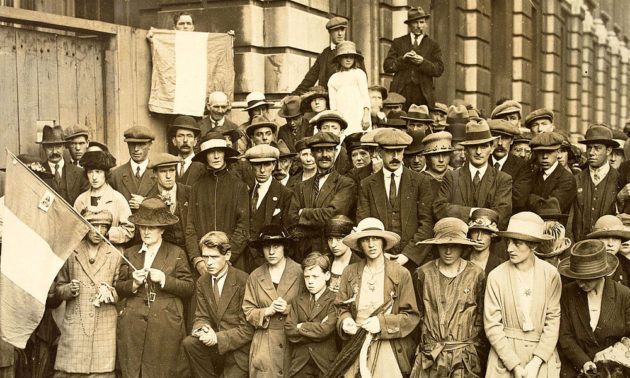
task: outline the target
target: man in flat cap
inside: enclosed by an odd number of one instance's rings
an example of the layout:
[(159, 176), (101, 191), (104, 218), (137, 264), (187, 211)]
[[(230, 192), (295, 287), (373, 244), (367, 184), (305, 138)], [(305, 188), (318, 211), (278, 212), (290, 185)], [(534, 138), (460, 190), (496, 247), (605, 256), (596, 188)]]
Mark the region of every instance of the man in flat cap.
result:
[[(266, 116), (255, 116), (245, 130), (246, 134), (251, 145), (247, 148), (263, 144), (268, 145), (275, 141), (275, 136), (277, 132), (278, 128), (277, 124), (271, 121)], [(247, 159), (241, 159), (229, 167), (233, 174), (244, 182), (251, 191), (255, 183), (255, 173), (250, 163)]]
[(541, 199), (547, 199), (554, 196), (559, 202), (562, 214), (568, 214), (577, 192), (576, 181), (571, 172), (561, 167), (558, 161), (558, 152), (561, 146), (563, 140), (562, 136), (555, 132), (549, 132), (540, 134), (531, 139), (530, 146), (533, 152), (534, 158), (537, 168), (533, 173), (532, 182), (532, 187), (527, 204), (528, 208), (533, 209), (535, 205)]
[[(250, 202), (250, 236), (253, 240), (258, 238), (264, 226), (272, 224), (283, 226), (287, 217), (292, 192), (278, 181), (272, 177), (272, 173), (278, 162), (280, 154), (278, 149), (270, 145), (261, 144), (246, 150), (245, 157), (251, 165), (255, 174), (255, 183), (249, 194)], [(265, 262), (265, 258), (260, 254), (260, 250), (256, 248), (250, 248), (245, 264), (246, 271), (250, 273)]]
[(149, 163), (149, 152), (153, 141), (155, 137), (152, 131), (148, 127), (136, 125), (128, 129), (124, 133), (124, 141), (127, 143), (130, 157), (128, 162), (114, 169), (111, 174), (111, 185), (114, 189), (122, 194), (128, 202), (133, 213), (138, 209), (141, 203), (156, 183), (155, 175), (147, 170)]
[(511, 147), (515, 137), (520, 135), (519, 129), (504, 119), (492, 119), (488, 121), (492, 135), (497, 138), (494, 142), (494, 148), (490, 163), (495, 169), (509, 174), (512, 178), (512, 201), (513, 213), (526, 210), (526, 205), (532, 183), (532, 176), (530, 166), (528, 162), (510, 153)]
[(177, 182), (191, 186), (205, 171), (205, 166), (201, 163), (192, 161), (195, 155), (194, 150), (197, 145), (200, 132), (199, 126), (194, 118), (190, 116), (183, 115), (175, 118), (168, 131), (171, 136), (171, 141), (178, 152), (181, 163), (176, 166), (176, 176)]
[(77, 124), (73, 126), (66, 129), (64, 133), (65, 138), (66, 142), (66, 146), (70, 154), (71, 159), (70, 163), (77, 166), (81, 167), (79, 161), (83, 155), (87, 150), (89, 143), (89, 130), (85, 127)]
[[(341, 141), (344, 137), (344, 133), (348, 126), (347, 122), (339, 112), (332, 110), (326, 110), (319, 113), (309, 121), (318, 132), (329, 132), (337, 136)], [(339, 144), (336, 146), (335, 153), (334, 168), (342, 175), (346, 173), (353, 168), (351, 160), (348, 157), (347, 151), (343, 145)]]
[(545, 132), (549, 132), (554, 131), (553, 118), (553, 111), (543, 108), (532, 111), (525, 117), (525, 127), (531, 130), (534, 136), (540, 133)]
[(521, 104), (517, 101), (513, 100), (508, 100), (496, 106), (491, 113), (491, 119), (503, 119), (509, 122), (516, 127), (520, 127), (522, 116), (522, 108)]
[(444, 68), (440, 47), (435, 41), (425, 34), (428, 27), (427, 21), (430, 15), (425, 13), (421, 7), (412, 7), (408, 12), (406, 23), (408, 25), (409, 33), (394, 40), (383, 65), (384, 72), (395, 74), (390, 86), (390, 92), (397, 92), (404, 96), (406, 100), (403, 110), (407, 111), (411, 104), (426, 105), (433, 109), (435, 101), (433, 77), (439, 77), (443, 74)]
[(403, 131), (394, 129), (386, 129), (375, 135), (375, 140), (379, 145), (379, 153), (383, 162), (383, 168), (362, 181), (360, 185), (356, 219), (357, 223), (366, 218), (371, 217), (378, 218), (383, 222), (385, 229), (401, 236), (401, 242), (391, 250), (385, 253), (386, 258), (400, 263), (412, 271), (423, 264), (427, 256), (428, 249), (415, 245), (420, 241), (431, 237), (433, 224), (431, 206), (433, 199), (429, 177), (422, 175), (403, 166), (403, 157), (405, 149), (411, 144), (413, 138)]
[(393, 111), (403, 111), (404, 106), (407, 101), (405, 97), (398, 93), (394, 92), (389, 92), (387, 98), (383, 100), (383, 112), (387, 115)]
[(569, 216), (568, 227), (569, 235), (575, 242), (585, 239), (586, 235), (590, 233), (595, 222), (603, 215), (616, 215), (617, 189), (619, 176), (618, 171), (611, 167), (608, 161), (614, 147), (618, 147), (618, 142), (613, 140), (613, 133), (607, 126), (600, 124), (595, 124), (590, 126), (586, 132), (584, 140), (579, 142), (586, 145), (586, 151), (588, 164), (586, 169), (576, 175), (577, 193), (576, 201), (573, 201)]
[(433, 204), (434, 215), (439, 219), (450, 216), (459, 218), (466, 223), (472, 213), (477, 208), (488, 208), (496, 211), (499, 215), (499, 228), (505, 227), (512, 212), (512, 180), (509, 174), (497, 170), (488, 163), (493, 147), (493, 141), (497, 138), (492, 136), (486, 120), (479, 122), (471, 121), (467, 124), (464, 139), (460, 144), (464, 146), (467, 159), (467, 163), (460, 169), (447, 172), (438, 195)]
[(336, 215), (349, 215), (356, 205), (357, 189), (353, 180), (340, 174), (334, 167), (334, 160), (336, 149), (340, 142), (339, 137), (331, 132), (321, 131), (309, 139), (307, 145), (311, 150), (315, 158), (318, 172), (315, 176), (298, 184), (295, 189), (289, 209), (287, 228), (297, 237), (303, 238), (304, 242), (300, 246), (302, 256), (311, 251), (321, 251), (325, 250), (326, 245), (323, 239), (323, 230), (326, 222)]
[(64, 155), (66, 142), (62, 127), (58, 125), (54, 126), (45, 125), (43, 129), (42, 140), (40, 143), (46, 156), (46, 163), (43, 164), (45, 170), (53, 175), (51, 188), (71, 205), (72, 205), (80, 194), (88, 189), (89, 184), (83, 169), (75, 165), (65, 162)]

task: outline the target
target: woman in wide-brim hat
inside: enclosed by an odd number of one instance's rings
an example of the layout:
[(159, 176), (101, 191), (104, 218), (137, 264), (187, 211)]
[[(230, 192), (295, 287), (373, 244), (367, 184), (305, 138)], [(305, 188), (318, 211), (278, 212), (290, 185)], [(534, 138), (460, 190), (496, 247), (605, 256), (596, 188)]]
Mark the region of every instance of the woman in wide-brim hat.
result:
[(618, 264), (617, 257), (606, 252), (604, 243), (599, 240), (587, 239), (577, 243), (573, 248), (569, 257), (563, 260), (558, 267), (560, 274), (575, 281), (564, 286), (561, 299), (561, 316), (558, 349), (562, 359), (562, 377), (576, 377), (583, 373), (597, 368), (593, 361), (597, 353), (615, 344), (630, 333), (630, 289), (608, 277), (616, 268)]
[(357, 231), (351, 233), (344, 238), (343, 242), (352, 249), (360, 252), (362, 250), (359, 244), (360, 240), (367, 237), (377, 237), (384, 240), (383, 249), (385, 251), (389, 250), (397, 245), (400, 241), (400, 236), (393, 232), (387, 231), (382, 228), (376, 226), (374, 227), (363, 227), (361, 228), (357, 227)]
[(338, 44), (335, 50), (335, 60), (337, 67), (337, 72), (332, 75), (328, 82), (328, 90), (331, 110), (335, 110), (341, 113), (349, 125), (344, 134), (349, 135), (358, 132), (366, 131), (371, 129), (371, 118), (370, 114), (371, 104), (369, 96), (367, 76), (365, 72), (360, 68), (363, 57), (357, 52), (355, 43), (349, 41), (343, 41)]
[(238, 151), (232, 148), (228, 147), (227, 143), (223, 134), (218, 132), (213, 131), (208, 133), (201, 139), (199, 147), (200, 151), (193, 157), (192, 161), (200, 162), (205, 165), (208, 165), (208, 160), (207, 156), (211, 151), (216, 150), (223, 151), (225, 155), (224, 154), (224, 159), (226, 159), (240, 155)]

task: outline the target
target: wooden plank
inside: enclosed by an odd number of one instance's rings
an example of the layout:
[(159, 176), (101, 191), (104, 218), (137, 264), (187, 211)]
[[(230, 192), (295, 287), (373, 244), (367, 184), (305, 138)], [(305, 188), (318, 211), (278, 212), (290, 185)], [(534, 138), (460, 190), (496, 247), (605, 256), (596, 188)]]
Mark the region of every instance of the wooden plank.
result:
[(136, 121), (134, 112), (135, 110), (135, 66), (134, 55), (132, 47), (133, 40), (132, 35), (132, 28), (121, 26), (118, 31), (116, 47), (117, 49), (116, 64), (118, 68), (117, 73), (117, 97), (119, 121), (115, 130), (108, 130), (108, 134), (112, 131), (113, 135), (108, 135), (108, 141), (113, 143), (118, 152), (117, 158), (120, 163), (126, 161), (129, 157), (127, 148), (123, 141), (123, 134), (126, 129), (132, 126)]
[[(18, 106), (17, 102), (18, 98), (16, 48), (16, 29), (8, 27), (0, 27), (0, 68), (0, 100), (0, 108), (2, 137), (0, 139), (0, 167), (5, 167), (6, 161), (6, 156), (5, 149), (8, 149), (15, 153), (19, 152)], [(0, 181), (0, 189), (5, 188)]]
[(77, 86), (76, 63), (75, 58), (76, 48), (75, 37), (57, 36), (57, 73), (59, 85), (58, 87), (59, 97), (59, 120), (60, 124), (66, 127), (77, 124), (78, 122)]
[(77, 86), (78, 114), (78, 123), (87, 127), (90, 131), (90, 135), (95, 135), (96, 131), (96, 102), (95, 95), (94, 72), (95, 51), (94, 41), (88, 40), (76, 39), (76, 64)]
[(20, 153), (39, 154), (39, 149), (37, 144), (35, 144), (37, 128), (36, 122), (39, 118), (38, 78), (37, 71), (38, 52), (37, 47), (37, 32), (26, 30), (16, 29), (17, 37), (16, 51), (17, 55), (18, 110), (19, 124), (19, 137)]
[(94, 75), (95, 97), (95, 112), (96, 118), (95, 129), (95, 133), (90, 136), (98, 140), (104, 140), (105, 134), (105, 126), (104, 115), (105, 111), (104, 106), (104, 98), (103, 79), (104, 75), (103, 70), (103, 60), (104, 56), (103, 47), (103, 40), (94, 40)]
[[(44, 120), (55, 120), (59, 124), (59, 111), (58, 88), (59, 84), (57, 78), (57, 65), (56, 36), (52, 34), (41, 32), (37, 34), (38, 63), (37, 64), (37, 77), (39, 88), (38, 92), (39, 104), (39, 119)], [(69, 125), (61, 124), (64, 128)]]
[(29, 25), (52, 28), (91, 34), (98, 34), (115, 35), (118, 27), (114, 24), (97, 21), (65, 16), (42, 12), (4, 6), (0, 6), (0, 21)]
[(119, 43), (113, 37), (105, 44), (104, 57), (104, 105), (105, 111), (104, 115), (105, 127), (105, 136), (101, 141), (108, 145), (111, 153), (118, 157), (118, 149), (114, 142), (117, 138), (117, 132), (119, 123), (118, 84), (118, 72), (119, 68), (117, 64), (117, 47)]

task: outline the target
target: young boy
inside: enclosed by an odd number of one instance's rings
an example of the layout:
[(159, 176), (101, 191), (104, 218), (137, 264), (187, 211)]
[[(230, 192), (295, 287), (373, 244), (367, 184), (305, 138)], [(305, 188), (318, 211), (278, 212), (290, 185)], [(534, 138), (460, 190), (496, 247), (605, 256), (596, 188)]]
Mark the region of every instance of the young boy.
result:
[(298, 296), (295, 300), (285, 323), (285, 329), (288, 340), (293, 344), (293, 349), (289, 377), (323, 377), (336, 357), (337, 349), (335, 342), (335, 328), (337, 320), (335, 309), (333, 303), (336, 295), (327, 288), (327, 283), (330, 278), (330, 262), (328, 257), (318, 252), (311, 252), (302, 263), (305, 285), (309, 291)]

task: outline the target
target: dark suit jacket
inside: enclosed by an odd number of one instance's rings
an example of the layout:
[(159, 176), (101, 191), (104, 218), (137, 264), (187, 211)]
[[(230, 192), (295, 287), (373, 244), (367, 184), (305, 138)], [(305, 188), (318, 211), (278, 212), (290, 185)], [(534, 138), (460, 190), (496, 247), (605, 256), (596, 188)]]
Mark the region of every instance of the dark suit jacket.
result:
[(335, 170), (342, 175), (344, 175), (353, 168), (353, 165), (344, 146), (342, 146), (338, 155), (335, 161), (334, 166)]
[[(301, 95), (308, 91), (310, 87), (312, 87), (317, 83), (326, 88), (329, 79), (335, 72), (334, 55), (336, 54), (331, 49), (329, 44), (318, 56), (314, 64), (312, 65), (302, 81), (294, 91), (293, 95)], [(361, 60), (358, 67), (365, 71), (364, 65)]]
[(211, 275), (205, 272), (196, 283), (196, 306), (193, 330), (200, 328), (205, 325), (210, 326), (217, 334), (217, 346), (219, 354), (224, 355), (226, 359), (233, 358), (241, 369), (248, 371), (249, 348), (254, 331), (253, 327), (247, 322), (242, 309), (242, 305), (248, 274), (240, 270), (230, 266), (225, 279), (219, 302), (216, 303), (213, 292)]
[(248, 190), (251, 190), (255, 184), (255, 174), (252, 166), (249, 160), (241, 159), (230, 165), (229, 170), (232, 174), (246, 184)]
[(630, 335), (630, 289), (605, 277), (599, 322), (593, 333), (590, 322), (587, 294), (579, 288), (576, 282), (572, 282), (564, 287), (561, 299), (561, 317), (558, 349), (562, 359), (562, 371), (564, 376), (577, 376), (585, 362), (593, 360), (595, 354), (619, 341), (624, 336)]
[[(72, 206), (73, 206), (76, 199), (80, 194), (89, 189), (90, 186), (83, 168), (73, 165), (69, 161), (65, 161), (62, 170), (61, 178), (63, 182), (63, 187), (58, 187), (55, 183), (55, 179), (45, 180), (51, 187), (58, 194)], [(46, 171), (52, 174), (52, 171), (47, 161), (43, 164), (43, 166)]]
[[(292, 351), (291, 364), (289, 371), (289, 376), (295, 376), (312, 358), (322, 373), (326, 373), (329, 369), (337, 354), (335, 339), (335, 330), (337, 319), (334, 304), (335, 294), (326, 288), (324, 293), (320, 297), (311, 311), (309, 302), (312, 295), (308, 292), (302, 294), (296, 298), (292, 304), (291, 310), (285, 323), (285, 332), (289, 341), (294, 344)], [(298, 323), (302, 324), (298, 330)]]
[[(529, 168), (529, 164), (524, 160), (512, 154), (508, 154), (508, 157), (501, 170), (512, 177), (512, 203), (513, 213), (527, 210), (526, 206), (528, 198), (532, 188), (532, 180), (533, 178)], [(491, 159), (491, 164), (494, 165), (494, 161)]]
[[(285, 222), (288, 217), (288, 211), (292, 195), (292, 191), (273, 178), (270, 178), (272, 181), (270, 186), (260, 206), (266, 206), (263, 225), (277, 224), (278, 225), (284, 226)], [(259, 234), (260, 230), (251, 230), (256, 232), (250, 232), (251, 238), (256, 238)], [(249, 191), (250, 203), (253, 195), (253, 187)], [(253, 217), (254, 213), (249, 215)]]
[[(170, 243), (174, 244), (185, 250), (186, 250), (185, 232), (187, 221), (190, 193), (191, 187), (183, 184), (177, 184), (176, 197), (176, 203), (175, 214), (180, 220), (175, 224), (167, 227), (163, 235), (163, 239)], [(147, 195), (148, 198), (158, 198), (159, 194), (157, 184), (149, 192)]]
[[(212, 122), (210, 120), (210, 114), (209, 116), (204, 117), (197, 123), (201, 130), (200, 137), (202, 137), (206, 134), (214, 129)], [(238, 129), (238, 125), (226, 118), (222, 126), (227, 130), (233, 130)], [(232, 141), (235, 143), (237, 141)]]
[(141, 178), (139, 183), (136, 182), (135, 175), (132, 171), (130, 161), (116, 168), (111, 172), (110, 185), (124, 196), (127, 201), (131, 198), (131, 194), (135, 194), (147, 197), (149, 192), (156, 184), (157, 179), (153, 171), (147, 168)]
[(206, 170), (206, 166), (199, 162), (193, 161), (188, 168), (184, 173), (184, 174), (177, 178), (177, 183), (181, 183), (186, 185), (191, 186), (204, 174)]
[(412, 43), (410, 35), (405, 35), (394, 39), (387, 56), (383, 64), (383, 68), (386, 73), (393, 73), (394, 77), (390, 86), (390, 92), (402, 93), (405, 86), (411, 83), (415, 84), (422, 93), (427, 101), (430, 108), (434, 105), (435, 101), (433, 77), (437, 77), (441, 76), (444, 70), (440, 47), (435, 41), (426, 35), (424, 36), (417, 52), (425, 60), (419, 65), (413, 64), (403, 59), (404, 54), (412, 50)]
[(533, 185), (527, 203), (528, 208), (532, 209), (539, 198), (549, 199), (549, 197), (556, 197), (559, 201), (561, 210), (563, 214), (568, 214), (577, 192), (576, 181), (571, 173), (558, 164), (556, 168), (546, 180), (543, 180), (543, 172), (539, 169), (532, 172), (533, 177), (532, 179)]
[(501, 172), (489, 165), (479, 185), (478, 201), (474, 201), (473, 185), (468, 163), (456, 170), (447, 172), (441, 185), (439, 193), (433, 204), (433, 209), (436, 219), (447, 217), (457, 217), (467, 223), (469, 219), (471, 208), (476, 207), (493, 209), (499, 213), (499, 229), (505, 229), (512, 212), (512, 179), (507, 173)]
[(369, 165), (359, 168), (353, 168), (348, 171), (345, 175), (349, 177), (354, 180), (358, 188), (359, 187), (362, 180), (368, 177), (374, 173), (372, 167), (372, 163), (368, 164)]
[[(419, 266), (424, 262), (430, 248), (417, 246), (416, 243), (429, 238), (433, 237), (433, 222), (431, 208), (433, 201), (430, 179), (426, 175), (422, 175), (403, 167), (398, 194), (400, 198), (400, 212), (402, 233), (400, 243), (390, 252), (395, 254), (402, 253)], [(362, 181), (359, 190), (356, 221), (360, 222), (363, 218), (372, 217), (380, 219), (387, 225), (389, 215), (387, 209), (388, 198), (385, 187), (384, 169), (382, 169)]]
[(294, 135), (290, 128), (287, 124), (281, 126), (278, 131), (277, 139), (278, 141), (283, 140), (291, 152), (296, 152), (295, 147), (295, 143), (301, 139), (307, 137), (309, 137), (313, 135), (314, 126), (309, 124), (309, 122), (303, 117), (302, 123), (297, 126), (296, 135)]
[[(618, 190), (622, 189), (626, 184), (630, 183), (630, 160), (624, 161), (621, 165), (618, 170), (619, 175), (618, 180)], [(619, 210), (621, 212), (628, 214), (630, 214), (630, 201), (625, 201)]]

